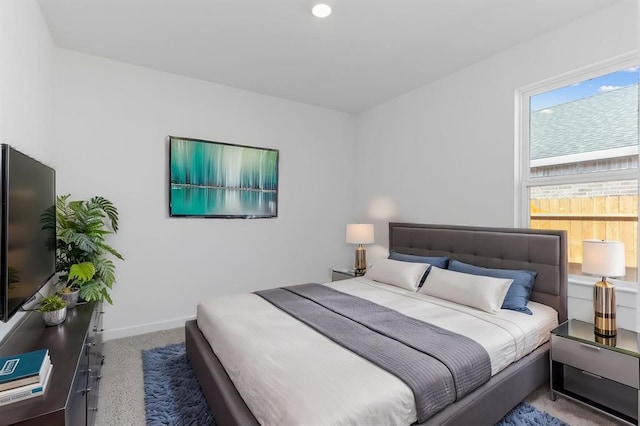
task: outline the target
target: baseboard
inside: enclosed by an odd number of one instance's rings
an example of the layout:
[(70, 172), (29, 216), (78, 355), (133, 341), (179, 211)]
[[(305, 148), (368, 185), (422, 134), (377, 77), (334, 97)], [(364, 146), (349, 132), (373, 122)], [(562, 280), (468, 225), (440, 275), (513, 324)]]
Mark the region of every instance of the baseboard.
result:
[(105, 330), (103, 334), (103, 340), (106, 341), (120, 338), (133, 336), (153, 332), (184, 327), (185, 322), (196, 318), (193, 316), (165, 321), (143, 324), (130, 327), (109, 330)]

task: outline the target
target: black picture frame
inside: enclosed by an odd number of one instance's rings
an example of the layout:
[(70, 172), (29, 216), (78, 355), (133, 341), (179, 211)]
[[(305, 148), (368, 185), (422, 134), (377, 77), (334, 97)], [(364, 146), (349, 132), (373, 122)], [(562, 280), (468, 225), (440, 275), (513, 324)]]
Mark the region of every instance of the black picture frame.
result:
[(263, 218), (277, 218), (278, 212), (279, 151), (275, 149), (250, 146), (183, 137), (169, 136), (169, 216), (174, 217), (234, 218), (250, 219)]

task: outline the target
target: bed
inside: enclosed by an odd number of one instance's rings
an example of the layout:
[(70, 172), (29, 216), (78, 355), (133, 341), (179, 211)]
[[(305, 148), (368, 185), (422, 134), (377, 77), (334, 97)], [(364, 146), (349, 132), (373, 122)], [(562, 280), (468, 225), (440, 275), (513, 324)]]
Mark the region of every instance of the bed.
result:
[[(566, 236), (564, 231), (453, 226), (403, 223), (393, 223), (389, 223), (389, 249), (397, 253), (424, 256), (444, 256), (470, 264), (488, 268), (532, 270), (538, 272), (531, 296), (532, 306), (538, 304), (553, 308), (557, 313), (558, 323), (567, 320), (566, 290), (567, 284), (567, 267)], [(549, 367), (549, 343), (546, 342), (518, 360), (505, 367), (479, 387), (420, 424), (428, 425), (481, 424), (492, 425), (530, 393), (548, 379)], [(221, 425), (255, 425), (259, 424), (238, 391), (195, 320), (186, 323), (186, 341), (187, 353), (216, 421)], [(367, 285), (366, 279), (349, 285), (361, 287)], [(256, 351), (255, 356), (260, 357), (260, 351)]]

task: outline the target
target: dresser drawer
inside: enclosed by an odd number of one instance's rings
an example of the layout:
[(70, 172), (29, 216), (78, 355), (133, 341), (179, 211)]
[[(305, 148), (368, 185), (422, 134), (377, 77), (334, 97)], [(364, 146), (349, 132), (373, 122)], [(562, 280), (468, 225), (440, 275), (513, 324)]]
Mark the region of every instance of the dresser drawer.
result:
[(551, 356), (553, 361), (560, 362), (626, 385), (639, 390), (640, 372), (640, 360), (635, 357), (610, 350), (568, 339), (556, 335), (552, 335), (552, 343)]

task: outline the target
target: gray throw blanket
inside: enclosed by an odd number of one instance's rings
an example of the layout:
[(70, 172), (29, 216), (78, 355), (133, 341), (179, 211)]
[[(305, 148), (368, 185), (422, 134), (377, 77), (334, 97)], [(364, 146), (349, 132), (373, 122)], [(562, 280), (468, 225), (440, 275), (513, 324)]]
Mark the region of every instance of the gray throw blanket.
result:
[(491, 375), (491, 367), (488, 353), (481, 345), (469, 338), (407, 316), (388, 308), (319, 284), (305, 284), (254, 292), (282, 310), (308, 325), (337, 343), (393, 374), (407, 384), (413, 392), (417, 407), (418, 421), (423, 422), (446, 406), (467, 394), (488, 380)]

